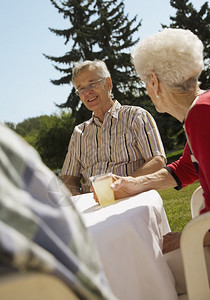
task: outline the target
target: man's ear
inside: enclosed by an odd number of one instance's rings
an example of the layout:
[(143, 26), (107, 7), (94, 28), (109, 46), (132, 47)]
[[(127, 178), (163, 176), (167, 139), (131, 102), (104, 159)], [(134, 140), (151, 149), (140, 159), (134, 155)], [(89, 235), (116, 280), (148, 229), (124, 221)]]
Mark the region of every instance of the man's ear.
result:
[(150, 83), (152, 87), (157, 98), (158, 98), (160, 91), (160, 87), (158, 78), (154, 72), (151, 72), (150, 75)]
[(112, 83), (111, 77), (107, 77), (106, 79), (107, 85), (109, 90), (111, 91), (113, 86)]

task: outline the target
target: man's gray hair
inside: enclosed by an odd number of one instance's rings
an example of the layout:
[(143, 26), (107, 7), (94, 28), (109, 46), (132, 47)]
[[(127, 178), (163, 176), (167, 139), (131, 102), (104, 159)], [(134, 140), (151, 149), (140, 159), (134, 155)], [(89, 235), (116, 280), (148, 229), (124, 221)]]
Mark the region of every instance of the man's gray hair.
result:
[(93, 60), (95, 61), (85, 60), (87, 61), (80, 62), (76, 62), (72, 71), (72, 79), (73, 85), (75, 79), (80, 73), (82, 71), (86, 69), (91, 70), (95, 70), (98, 76), (102, 78), (112, 77), (110, 75), (110, 73), (105, 63), (101, 60)]
[(194, 34), (190, 30), (166, 28), (162, 30), (162, 31), (148, 37), (137, 45), (137, 46), (131, 54), (135, 68), (142, 81), (146, 82), (149, 80), (151, 72), (155, 73), (158, 79), (176, 91), (185, 92), (193, 90), (198, 82), (198, 78), (203, 68), (203, 45), (200, 39)]

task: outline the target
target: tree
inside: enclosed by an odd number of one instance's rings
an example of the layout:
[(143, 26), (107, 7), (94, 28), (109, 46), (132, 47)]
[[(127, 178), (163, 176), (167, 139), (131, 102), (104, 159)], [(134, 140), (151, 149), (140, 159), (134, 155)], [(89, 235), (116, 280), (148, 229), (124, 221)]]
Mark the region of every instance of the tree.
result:
[[(87, 59), (101, 59), (105, 61), (111, 73), (113, 82), (113, 96), (123, 104), (139, 105), (146, 109), (154, 116), (161, 134), (166, 151), (183, 146), (185, 142), (185, 136), (180, 123), (169, 115), (165, 114), (159, 114), (155, 109), (144, 88), (139, 85), (137, 77), (130, 59), (130, 50), (139, 40), (133, 40), (133, 35), (141, 25), (141, 21), (137, 22), (136, 16), (131, 20), (124, 13), (124, 5), (123, 1), (117, 0), (70, 0), (66, 1), (50, 0), (53, 5), (63, 17), (69, 21), (69, 28), (65, 29), (54, 29), (50, 28), (50, 31), (60, 37), (64, 38), (68, 51), (61, 57), (45, 55), (45, 57), (56, 63), (55, 68), (64, 75), (58, 80), (51, 80), (53, 84), (58, 85), (67, 84), (71, 83), (71, 74), (74, 61), (81, 61)], [(175, 16), (170, 16), (171, 23), (170, 27), (176, 27), (189, 29), (197, 34), (201, 39), (205, 46), (204, 56), (205, 60), (205, 69), (201, 76), (202, 88), (207, 88), (209, 83), (209, 48), (210, 28), (209, 11), (208, 2), (204, 3), (198, 13), (194, 8), (192, 4), (187, 0), (170, 0), (171, 5), (177, 10)], [(90, 118), (91, 114), (80, 101), (79, 97), (75, 95), (73, 87), (66, 102), (59, 107), (70, 107), (72, 110), (71, 118), (75, 118), (75, 125)]]
[[(199, 11), (196, 11), (192, 4), (189, 0), (170, 0), (170, 5), (176, 9), (175, 16), (170, 16), (171, 23), (170, 26), (162, 25), (162, 27), (178, 28), (189, 29), (199, 37), (202, 41), (204, 45), (204, 60), (205, 66), (203, 71), (200, 77), (201, 84), (201, 88), (205, 89), (209, 89), (210, 75), (210, 71), (209, 67), (210, 61), (210, 10), (207, 1), (202, 5)], [(186, 141), (184, 132), (181, 123), (167, 114), (161, 115), (161, 116), (154, 112), (154, 116), (158, 124), (161, 135), (166, 149), (171, 150), (177, 147), (184, 145), (185, 141)]]
[(210, 63), (210, 8), (207, 1), (202, 5), (199, 11), (194, 8), (192, 3), (188, 0), (170, 0), (171, 6), (177, 10), (175, 16), (170, 16), (170, 20), (173, 22), (170, 25), (171, 28), (178, 28), (189, 29), (194, 33), (200, 38), (204, 45), (204, 60), (205, 66), (203, 71), (200, 77), (201, 84), (201, 88), (205, 89), (209, 88), (210, 78), (210, 71), (209, 67)]
[(11, 122), (5, 122), (5, 125), (14, 131), (15, 131), (15, 124)]
[[(15, 126), (12, 128), (16, 133), (20, 135), (29, 143), (34, 147), (36, 148), (36, 143), (38, 134), (41, 127), (41, 125), (46, 118), (48, 118), (48, 116), (47, 115), (43, 115), (37, 117), (25, 119), (25, 120), (19, 123)], [(10, 127), (11, 129), (11, 126)]]
[[(55, 66), (55, 68), (66, 75), (57, 80), (52, 80), (53, 85), (70, 84), (72, 70), (73, 66), (73, 62), (88, 59), (92, 60), (97, 59), (104, 60), (108, 67), (111, 73), (113, 82), (113, 92), (114, 98), (118, 99), (123, 104), (135, 103), (140, 94), (144, 93), (144, 89), (139, 88), (137, 81), (137, 77), (130, 59), (130, 49), (138, 40), (132, 40), (133, 33), (136, 32), (141, 25), (141, 21), (137, 23), (136, 16), (131, 20), (128, 19), (128, 15), (124, 15), (124, 5), (123, 1), (113, 0), (79, 0), (71, 0), (63, 2), (59, 4), (54, 0), (50, 0), (55, 7), (62, 14), (65, 19), (69, 18), (70, 26), (68, 29), (59, 30), (50, 28), (50, 31), (65, 38), (65, 44), (69, 46), (70, 50), (62, 57), (57, 57), (46, 55), (44, 56), (58, 64), (66, 64), (66, 68)], [(76, 117), (76, 124), (88, 119), (91, 114), (81, 103), (78, 96), (75, 95), (73, 88), (66, 102), (59, 107), (70, 107), (72, 110), (72, 117)]]
[(99, 49), (96, 53), (96, 57), (105, 61), (111, 74), (113, 83), (113, 91), (114, 98), (118, 99), (123, 104), (130, 104), (137, 100), (137, 95), (139, 95), (139, 91), (140, 85), (137, 86), (138, 79), (134, 70), (134, 68), (131, 62), (130, 53), (130, 48), (136, 44), (140, 39), (132, 40), (133, 33), (136, 32), (141, 24), (141, 22), (132, 28), (133, 24), (137, 21), (135, 16), (130, 22), (128, 16), (124, 14), (124, 3), (121, 1), (110, 1), (96, 0), (96, 2), (98, 17), (93, 26), (98, 29), (95, 36)]
[(69, 141), (74, 127), (74, 120), (69, 113), (62, 112), (60, 115), (53, 115), (49, 116), (42, 121), (41, 125), (36, 141), (36, 148), (40, 155), (43, 161), (47, 166), (53, 170), (61, 168), (63, 164), (68, 148)]
[(18, 134), (24, 137), (25, 137), (30, 134), (34, 131), (39, 131), (41, 124), (42, 120), (46, 117), (48, 116), (44, 115), (42, 116), (31, 118), (25, 119), (25, 120), (21, 122), (16, 125), (15, 130)]
[(62, 110), (60, 114), (47, 115), (43, 115), (38, 117), (33, 118), (29, 118), (17, 124), (16, 126), (12, 123), (6, 123), (7, 127), (8, 126), (20, 135), (38, 151), (43, 161), (47, 166), (53, 170), (61, 168), (66, 154), (67, 153), (70, 137), (74, 128), (75, 119), (71, 117), (71, 113), (63, 111)]

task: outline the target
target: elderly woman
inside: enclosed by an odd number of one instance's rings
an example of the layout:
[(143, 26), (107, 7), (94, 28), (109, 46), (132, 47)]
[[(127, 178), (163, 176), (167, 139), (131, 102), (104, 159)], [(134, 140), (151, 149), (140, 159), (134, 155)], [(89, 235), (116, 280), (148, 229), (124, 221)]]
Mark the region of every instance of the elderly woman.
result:
[[(205, 91), (200, 89), (198, 80), (203, 68), (203, 44), (195, 34), (188, 30), (167, 28), (158, 33), (148, 37), (140, 43), (133, 52), (132, 55), (136, 70), (141, 80), (145, 82), (147, 91), (153, 102), (157, 111), (162, 113), (166, 112), (182, 122), (187, 138), (187, 142), (182, 157), (177, 161), (152, 174), (135, 178), (131, 177), (120, 177), (114, 176), (115, 181), (112, 186), (117, 198), (125, 197), (131, 195), (153, 189), (159, 190), (173, 187), (180, 189), (194, 182), (199, 179), (204, 192), (205, 206), (199, 213), (204, 213), (210, 210), (210, 136), (209, 132), (210, 122), (210, 91)], [(171, 234), (164, 237), (164, 243), (163, 252), (166, 253), (179, 247), (180, 234)], [(179, 280), (182, 281), (183, 277), (176, 277), (176, 271), (171, 263), (169, 258), (167, 258), (176, 280), (178, 292), (183, 293), (185, 288)]]

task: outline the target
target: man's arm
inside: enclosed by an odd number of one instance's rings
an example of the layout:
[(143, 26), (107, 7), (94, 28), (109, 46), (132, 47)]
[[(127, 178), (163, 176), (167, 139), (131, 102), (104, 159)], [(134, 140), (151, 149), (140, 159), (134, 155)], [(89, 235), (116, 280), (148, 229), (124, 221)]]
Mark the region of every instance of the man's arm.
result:
[[(170, 232), (163, 236), (163, 245), (162, 250), (163, 254), (165, 254), (169, 252), (173, 251), (179, 248), (180, 248), (180, 246), (181, 232)], [(204, 238), (203, 247), (210, 246), (210, 232), (208, 231), (205, 236)]]
[(136, 177), (144, 175), (153, 173), (159, 170), (165, 166), (166, 162), (165, 158), (162, 156), (155, 156), (149, 159), (139, 168), (132, 174), (131, 175), (132, 177)]
[(70, 191), (74, 197), (75, 194), (76, 195), (81, 194), (80, 189), (80, 178), (75, 176), (68, 175), (65, 175), (61, 176), (64, 183)]

